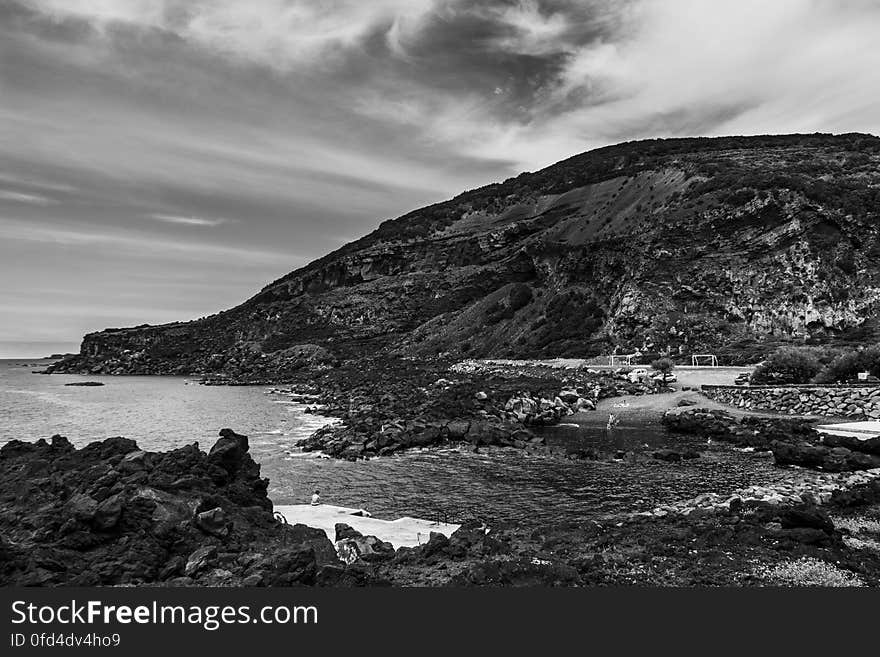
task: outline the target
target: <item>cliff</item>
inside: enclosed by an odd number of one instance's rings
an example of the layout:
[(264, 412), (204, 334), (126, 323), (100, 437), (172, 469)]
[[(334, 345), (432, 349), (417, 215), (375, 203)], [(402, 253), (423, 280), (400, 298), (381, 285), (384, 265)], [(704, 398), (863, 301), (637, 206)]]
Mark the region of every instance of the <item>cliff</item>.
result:
[(639, 348), (675, 353), (712, 352), (727, 362), (752, 362), (782, 342), (859, 342), (877, 338), (880, 289), (878, 214), (880, 207), (880, 139), (871, 135), (804, 135), (654, 140), (628, 143), (587, 152), (541, 170), (478, 189), (386, 222), (370, 234), (275, 281), (236, 308), (197, 321), (103, 331), (85, 336), (80, 353), (53, 370), (116, 373), (210, 372), (236, 377), (282, 377), (305, 366), (328, 365), (370, 352), (422, 357), (441, 353), (482, 357), (587, 356)]

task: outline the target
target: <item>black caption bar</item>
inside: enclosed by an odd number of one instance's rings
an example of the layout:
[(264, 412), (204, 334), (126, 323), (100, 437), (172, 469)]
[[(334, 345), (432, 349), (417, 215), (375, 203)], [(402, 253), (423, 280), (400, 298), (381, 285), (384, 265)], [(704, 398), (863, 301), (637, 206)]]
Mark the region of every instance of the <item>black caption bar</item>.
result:
[(480, 643), (497, 653), (508, 648), (516, 655), (529, 646), (542, 651), (579, 645), (590, 652), (645, 650), (655, 651), (666, 646), (680, 650), (689, 646), (707, 649), (721, 640), (727, 646), (753, 647), (758, 640), (765, 647), (779, 640), (788, 652), (801, 642), (820, 648), (824, 634), (808, 631), (813, 623), (829, 628), (828, 645), (835, 641), (835, 622), (847, 627), (847, 642), (854, 640), (860, 629), (872, 629), (876, 594), (871, 591), (788, 590), (492, 589), (226, 589), (88, 588), (28, 589), (2, 588), (2, 633), (0, 654), (14, 656), (49, 650), (54, 654), (85, 651), (95, 654), (163, 656), (161, 651), (243, 655), (256, 649), (289, 654), (311, 648), (327, 654), (380, 649), (385, 654), (419, 655), (432, 650), (472, 653)]

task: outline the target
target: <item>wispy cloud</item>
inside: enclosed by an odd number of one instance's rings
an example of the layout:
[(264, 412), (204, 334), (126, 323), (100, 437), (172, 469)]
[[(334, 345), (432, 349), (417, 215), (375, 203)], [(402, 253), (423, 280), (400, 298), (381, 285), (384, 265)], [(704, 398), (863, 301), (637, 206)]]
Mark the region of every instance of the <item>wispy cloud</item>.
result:
[(31, 194), (5, 190), (0, 190), (0, 200), (11, 201), (11, 202), (38, 205), (48, 205), (56, 202), (55, 200), (43, 195)]
[(29, 188), (34, 188), (46, 191), (65, 192), (73, 192), (77, 189), (70, 185), (46, 181), (41, 179), (29, 178), (3, 172), (0, 175), (0, 183)]
[(155, 213), (147, 215), (149, 218), (166, 223), (190, 226), (207, 227), (215, 227), (224, 224), (229, 223), (230, 220), (223, 218), (209, 218), (193, 216), (176, 215), (170, 214)]
[(9, 241), (21, 241), (78, 247), (112, 247), (133, 256), (156, 259), (182, 257), (222, 262), (232, 259), (240, 259), (250, 262), (277, 263), (288, 263), (292, 269), (304, 263), (304, 258), (285, 252), (241, 247), (197, 241), (189, 242), (176, 239), (162, 239), (142, 233), (103, 230), (85, 227), (74, 229), (43, 225), (36, 225), (32, 222), (0, 217), (0, 238)]

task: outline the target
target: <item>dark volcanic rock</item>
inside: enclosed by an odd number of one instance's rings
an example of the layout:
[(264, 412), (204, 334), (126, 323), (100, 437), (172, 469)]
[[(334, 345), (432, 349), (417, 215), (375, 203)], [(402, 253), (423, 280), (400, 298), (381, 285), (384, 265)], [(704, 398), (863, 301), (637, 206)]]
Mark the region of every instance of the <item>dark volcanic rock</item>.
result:
[[(395, 549), (389, 544), (340, 524), (337, 537), (342, 560), (323, 531), (300, 525), (280, 525), (264, 505), (265, 490), (253, 485), (254, 472), (242, 436), (226, 435), (213, 458), (192, 445), (163, 454), (139, 451), (133, 442), (116, 437), (75, 450), (62, 438), (34, 443), (11, 442), (0, 450), (0, 584), (40, 586), (64, 585), (267, 586), (463, 585), (468, 586), (693, 585), (737, 585), (761, 583), (752, 572), (755, 565), (808, 556), (854, 572), (868, 584), (879, 584), (880, 561), (869, 552), (848, 546), (828, 515), (812, 502), (785, 507), (764, 502), (733, 503), (716, 511), (656, 518), (616, 517), (609, 522), (568, 523), (535, 528), (520, 522), (489, 527), (476, 520), (466, 521), (449, 537), (434, 532), (420, 547)], [(834, 494), (832, 502), (838, 513), (866, 514), (880, 502), (880, 482), (876, 481)], [(240, 505), (230, 498), (246, 492), (251, 496)]]
[(335, 528), (335, 541), (352, 538), (363, 538), (363, 534), (344, 523), (336, 523)]
[(594, 408), (594, 401), (624, 394), (658, 394), (664, 389), (652, 382), (632, 383), (623, 375), (584, 369), (570, 370), (546, 367), (510, 368), (482, 365), (473, 369), (450, 368), (452, 362), (444, 360), (415, 361), (410, 359), (377, 357), (349, 364), (312, 376), (303, 376), (301, 385), (314, 392), (322, 406), (321, 412), (343, 419), (342, 423), (320, 429), (301, 444), (305, 451), (319, 450), (332, 457), (352, 460), (394, 454), (407, 449), (438, 447), (459, 444), (472, 448), (511, 447), (528, 450), (540, 450), (545, 441), (532, 427), (551, 425), (576, 412), (588, 412)]
[(804, 442), (790, 442), (774, 441), (771, 445), (775, 460), (778, 465), (794, 465), (834, 472), (865, 470), (880, 467), (880, 456), (855, 451), (842, 447), (832, 447)]
[(684, 460), (692, 460), (700, 457), (700, 453), (694, 450), (686, 450), (682, 451), (671, 449), (662, 449), (653, 452), (652, 456), (656, 459), (669, 462), (678, 462)]
[[(259, 476), (260, 467), (249, 456), (247, 438), (225, 429), (208, 455), (192, 445), (163, 453), (144, 452), (132, 440), (112, 438), (75, 449), (61, 436), (30, 443), (11, 441), (0, 449), (0, 585), (124, 585), (163, 582), (172, 585), (270, 585), (314, 585), (319, 568), (328, 564), (345, 568), (324, 532), (299, 525), (290, 528), (278, 523), (271, 514), (272, 505), (266, 494), (267, 481)], [(357, 581), (368, 581), (372, 577), (359, 572)]]
[(670, 410), (663, 416), (663, 424), (669, 432), (696, 435), (732, 443), (741, 447), (751, 447), (762, 450), (769, 450), (772, 441), (794, 441), (815, 440), (819, 437), (813, 427), (814, 421), (796, 418), (784, 418), (753, 416), (746, 416), (739, 420), (724, 410), (709, 410), (702, 408), (688, 408), (684, 410)]

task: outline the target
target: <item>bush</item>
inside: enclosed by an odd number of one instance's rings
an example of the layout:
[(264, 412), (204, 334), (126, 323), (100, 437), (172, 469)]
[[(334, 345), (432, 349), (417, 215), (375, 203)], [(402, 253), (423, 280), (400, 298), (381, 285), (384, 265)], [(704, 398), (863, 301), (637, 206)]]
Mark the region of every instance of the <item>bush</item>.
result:
[(604, 311), (592, 297), (591, 293), (585, 290), (576, 289), (558, 293), (552, 297), (545, 308), (545, 318), (543, 322), (534, 324), (536, 346), (544, 356), (578, 355), (576, 343), (583, 349), (603, 323)]
[(527, 285), (522, 283), (516, 283), (509, 292), (508, 299), (509, 305), (512, 310), (516, 311), (527, 305), (532, 300), (533, 296), (531, 288)]
[(866, 348), (841, 354), (824, 367), (815, 378), (816, 383), (829, 383), (844, 382), (855, 379), (858, 373), (866, 371), (875, 376), (880, 377), (880, 344)]
[(781, 347), (774, 352), (768, 359), (756, 369), (751, 378), (752, 382), (758, 384), (801, 384), (810, 382), (823, 368), (813, 348)]
[(674, 368), (674, 364), (672, 360), (668, 358), (659, 358), (661, 359), (654, 360), (651, 364), (652, 369), (664, 374), (668, 373)]

